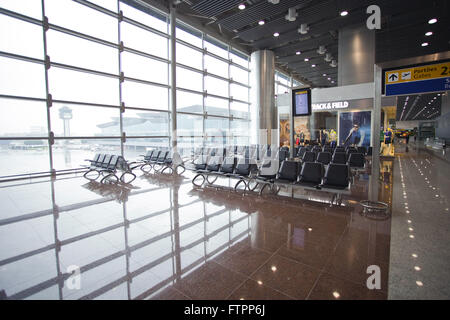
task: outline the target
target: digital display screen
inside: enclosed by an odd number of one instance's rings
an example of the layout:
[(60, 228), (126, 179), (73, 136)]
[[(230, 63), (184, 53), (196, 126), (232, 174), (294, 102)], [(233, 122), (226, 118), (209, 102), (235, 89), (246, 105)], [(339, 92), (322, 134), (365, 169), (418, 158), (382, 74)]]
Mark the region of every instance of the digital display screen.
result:
[(311, 113), (311, 106), (310, 89), (296, 89), (298, 90), (293, 90), (293, 106), (294, 116), (303, 116), (310, 115)]

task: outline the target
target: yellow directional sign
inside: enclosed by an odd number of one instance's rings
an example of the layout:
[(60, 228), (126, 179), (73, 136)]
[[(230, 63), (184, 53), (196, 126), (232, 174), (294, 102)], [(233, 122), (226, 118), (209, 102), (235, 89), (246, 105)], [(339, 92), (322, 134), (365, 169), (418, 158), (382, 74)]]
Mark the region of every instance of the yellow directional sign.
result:
[(446, 62), (444, 63), (432, 64), (424, 66), (407, 68), (395, 70), (392, 70), (385, 72), (385, 84), (387, 85), (408, 82), (441, 78), (448, 77), (450, 76), (450, 62)]

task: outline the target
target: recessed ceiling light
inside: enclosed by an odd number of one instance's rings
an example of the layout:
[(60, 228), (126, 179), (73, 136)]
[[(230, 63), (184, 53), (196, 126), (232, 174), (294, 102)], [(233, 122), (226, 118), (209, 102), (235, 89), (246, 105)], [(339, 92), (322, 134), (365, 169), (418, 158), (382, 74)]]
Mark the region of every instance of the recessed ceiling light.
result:
[(331, 80), (331, 78), (329, 77), (326, 79)]
[(348, 11), (345, 11), (345, 10), (341, 12), (340, 13), (341, 16), (345, 16), (348, 15)]
[(324, 72), (323, 76), (327, 76), (326, 72), (325, 74)]
[(426, 32), (425, 35), (425, 36), (429, 36), (433, 35), (433, 32), (429, 31), (430, 32)]
[(305, 58), (304, 61), (308, 62), (309, 60), (309, 58)]
[(334, 298), (338, 299), (340, 296), (339, 292), (335, 291), (331, 294), (333, 294)]
[(433, 24), (437, 22), (437, 19), (435, 18), (433, 18), (428, 21), (429, 24)]
[(420, 45), (423, 47), (427, 46), (430, 44), (427, 42), (425, 42)]
[(301, 53), (302, 52), (298, 51), (297, 50), (296, 55), (300, 55)]
[(330, 82), (333, 84), (336, 82), (334, 80)]
[(241, 4), (237, 7), (241, 10), (244, 10), (246, 8), (245, 4)]
[(311, 67), (313, 67), (313, 68), (317, 66), (314, 64), (312, 64)]
[(278, 31), (277, 33), (276, 31), (273, 35), (274, 37), (278, 37), (279, 35)]
[(257, 23), (260, 25), (264, 25), (265, 23), (265, 21), (263, 20), (261, 20)]

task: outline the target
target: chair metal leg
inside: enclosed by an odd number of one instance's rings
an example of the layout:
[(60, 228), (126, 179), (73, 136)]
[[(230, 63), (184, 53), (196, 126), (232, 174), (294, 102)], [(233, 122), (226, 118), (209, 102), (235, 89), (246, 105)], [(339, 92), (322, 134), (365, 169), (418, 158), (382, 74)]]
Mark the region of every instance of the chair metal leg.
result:
[[(87, 180), (94, 181), (100, 176), (100, 172), (99, 172), (96, 170), (90, 170), (86, 172), (85, 172), (83, 176), (83, 177), (87, 179)], [(93, 173), (95, 172), (96, 173), (95, 177), (89, 177), (88, 174)]]
[(149, 163), (145, 163), (147, 164), (144, 164), (140, 167), (141, 171), (142, 171), (147, 174), (151, 172), (152, 168), (152, 165)]
[[(203, 174), (198, 174), (192, 179), (192, 183), (197, 187), (202, 187), (205, 182), (205, 178)], [(196, 181), (198, 177), (202, 177), (202, 183), (200, 184), (196, 183)]]
[[(122, 183), (129, 184), (133, 182), (136, 178), (136, 175), (130, 171), (126, 171), (121, 175), (120, 180)], [(126, 180), (125, 178), (127, 174), (131, 175), (132, 176), (131, 180), (127, 181)]]
[(207, 175), (206, 178), (207, 183), (210, 185), (214, 184), (217, 180), (219, 176), (218, 175), (214, 175), (213, 174), (214, 178), (211, 182), (209, 179), (210, 175)]
[(102, 178), (101, 182), (102, 184), (113, 183), (117, 183), (119, 182), (119, 178), (113, 173), (110, 173), (108, 174)]
[(234, 189), (235, 191), (239, 190), (237, 188), (242, 182), (244, 185), (244, 192), (247, 188), (247, 183), (243, 180), (245, 179), (241, 179), (235, 184)]

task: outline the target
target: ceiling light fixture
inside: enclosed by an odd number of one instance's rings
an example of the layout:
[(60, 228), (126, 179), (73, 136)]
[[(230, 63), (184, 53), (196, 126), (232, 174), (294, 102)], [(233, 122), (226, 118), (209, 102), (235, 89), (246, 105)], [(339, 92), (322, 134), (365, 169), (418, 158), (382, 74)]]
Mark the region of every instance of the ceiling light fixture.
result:
[(278, 31), (277, 33), (276, 31), (273, 35), (274, 37), (278, 37), (279, 35)]
[(428, 21), (429, 24), (433, 24), (437, 22), (437, 19), (435, 18), (433, 18)]
[(340, 16), (347, 16), (348, 15), (348, 11), (344, 11), (346, 10), (340, 12)]
[(433, 32), (429, 31), (430, 32), (426, 32), (425, 35), (425, 36), (429, 36), (433, 35)]
[(298, 33), (303, 34), (307, 34), (307, 33), (309, 29), (310, 28), (306, 25), (308, 24), (302, 24), (301, 24), (299, 29), (298, 27)]
[(245, 4), (241, 4), (237, 7), (241, 10), (244, 10), (246, 8)]
[(304, 61), (307, 62), (309, 61), (309, 58), (305, 58)]
[(264, 25), (265, 23), (265, 21), (263, 20), (261, 20), (257, 23), (260, 25)]
[(301, 53), (302, 52), (298, 51), (297, 50), (296, 55), (300, 55)]
[(429, 43), (427, 42), (425, 42), (420, 45), (423, 47), (425, 47), (429, 45)]
[(311, 67), (313, 67), (313, 68), (317, 66), (314, 64), (312, 64)]

